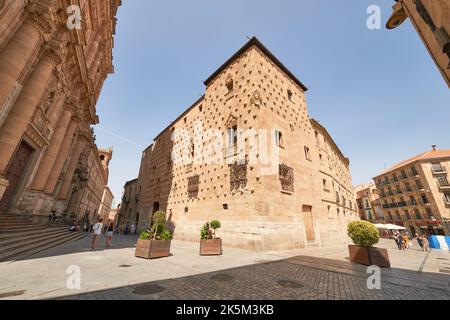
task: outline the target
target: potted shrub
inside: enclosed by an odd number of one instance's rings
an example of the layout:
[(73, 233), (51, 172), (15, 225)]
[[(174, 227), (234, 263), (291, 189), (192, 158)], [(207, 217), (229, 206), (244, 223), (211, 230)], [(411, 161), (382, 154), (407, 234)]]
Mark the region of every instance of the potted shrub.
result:
[(353, 262), (368, 266), (375, 265), (382, 267), (390, 267), (390, 263), (387, 249), (372, 247), (379, 242), (379, 233), (377, 228), (371, 223), (367, 221), (353, 221), (348, 226), (348, 234), (354, 244), (349, 246), (350, 261)]
[(205, 223), (201, 229), (200, 233), (201, 237), (200, 244), (200, 255), (222, 255), (222, 242), (221, 238), (216, 238), (216, 230), (221, 227), (221, 223), (216, 220)]
[(152, 220), (152, 224), (150, 228), (142, 232), (138, 241), (136, 245), (135, 256), (138, 257), (149, 259), (164, 257), (170, 256), (170, 249), (172, 234), (168, 229), (166, 225), (166, 213), (162, 211), (158, 211), (153, 214)]

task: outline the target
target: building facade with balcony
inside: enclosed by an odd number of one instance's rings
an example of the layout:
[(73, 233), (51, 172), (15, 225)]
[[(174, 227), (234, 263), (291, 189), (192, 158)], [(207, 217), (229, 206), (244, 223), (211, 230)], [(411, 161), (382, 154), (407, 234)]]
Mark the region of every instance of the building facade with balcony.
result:
[(369, 221), (383, 223), (385, 220), (378, 191), (374, 183), (369, 183), (355, 187), (355, 191), (356, 201), (358, 208), (358, 212), (361, 219)]
[(417, 233), (441, 234), (450, 235), (450, 187), (448, 175), (450, 167), (450, 150), (440, 150), (434, 149), (402, 162), (374, 178), (381, 202), (383, 212), (388, 222), (406, 227), (412, 234)]
[[(345, 157), (323, 125), (309, 117), (306, 100), (306, 87), (267, 49), (256, 38), (252, 39), (237, 52), (205, 81), (205, 94), (192, 105), (154, 139), (154, 143), (143, 152), (137, 188), (142, 188), (139, 204), (141, 227), (150, 221), (152, 213), (160, 209), (165, 211), (176, 239), (198, 241), (200, 227), (208, 220), (217, 219), (222, 222), (220, 236), (226, 245), (253, 250), (277, 250), (315, 246), (329, 246), (348, 242), (347, 229), (348, 222), (358, 219), (349, 165), (349, 159)], [(187, 156), (180, 162), (179, 152)]]

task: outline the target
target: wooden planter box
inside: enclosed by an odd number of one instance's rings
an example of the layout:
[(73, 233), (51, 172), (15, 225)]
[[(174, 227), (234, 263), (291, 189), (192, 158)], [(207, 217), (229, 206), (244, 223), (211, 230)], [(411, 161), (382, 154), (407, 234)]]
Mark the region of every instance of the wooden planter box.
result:
[(171, 240), (143, 240), (139, 239), (136, 244), (135, 257), (138, 257), (148, 259), (166, 257), (170, 256), (170, 252)]
[(349, 245), (350, 261), (356, 263), (369, 266), (376, 265), (380, 267), (390, 267), (390, 262), (387, 249), (371, 247), (365, 247), (353, 245)]
[(222, 255), (222, 240), (219, 238), (215, 238), (217, 239), (200, 240), (200, 255), (204, 256), (209, 255)]

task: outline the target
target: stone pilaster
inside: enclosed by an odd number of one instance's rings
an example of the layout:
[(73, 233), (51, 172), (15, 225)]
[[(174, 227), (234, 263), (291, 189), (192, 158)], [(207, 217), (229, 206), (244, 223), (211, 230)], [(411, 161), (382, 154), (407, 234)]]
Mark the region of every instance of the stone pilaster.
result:
[(78, 137), (75, 147), (74, 147), (72, 156), (67, 169), (57, 197), (58, 200), (67, 200), (68, 198), (73, 179), (74, 173), (79, 161), (81, 153), (83, 149), (86, 144), (87, 140), (86, 136), (83, 134)]
[(35, 177), (31, 186), (31, 189), (35, 191), (43, 191), (54, 165), (57, 158), (60, 152), (65, 135), (72, 117), (72, 111), (68, 109), (63, 111), (50, 141), (50, 143), (45, 152), (38, 169)]
[(41, 45), (43, 34), (51, 31), (51, 28), (42, 16), (40, 16), (35, 12), (30, 12), (26, 10), (28, 12), (23, 23), (6, 46), (0, 53), (0, 127), (13, 106), (18, 95), (22, 89), (22, 84), (18, 81), (27, 66), (35, 55), (39, 53), (39, 48)]
[(0, 129), (0, 179), (4, 178), (8, 164), (21, 140), (24, 133), (25, 132), (34, 112), (40, 101), (42, 96), (46, 91), (47, 84), (51, 76), (54, 66), (54, 61), (51, 61), (47, 58), (42, 58), (26, 83), (13, 108)]
[(44, 192), (48, 194), (53, 194), (59, 177), (63, 168), (65, 160), (67, 159), (74, 136), (76, 129), (79, 124), (79, 120), (73, 117), (68, 127), (64, 137), (63, 142), (57, 156), (45, 186)]

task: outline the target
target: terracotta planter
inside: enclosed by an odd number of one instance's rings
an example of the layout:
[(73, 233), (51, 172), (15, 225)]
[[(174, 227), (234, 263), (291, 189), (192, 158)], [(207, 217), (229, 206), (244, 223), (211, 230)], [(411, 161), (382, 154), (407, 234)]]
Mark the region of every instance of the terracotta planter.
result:
[(380, 267), (390, 267), (390, 262), (387, 249), (371, 247), (365, 247), (354, 245), (349, 245), (350, 261), (356, 263), (369, 266), (376, 265)]
[(166, 257), (170, 256), (170, 252), (171, 240), (143, 240), (139, 239), (136, 245), (135, 257), (138, 257), (148, 259)]
[(200, 255), (222, 255), (222, 241), (219, 237), (214, 239), (210, 239), (204, 240), (205, 239), (200, 240)]

